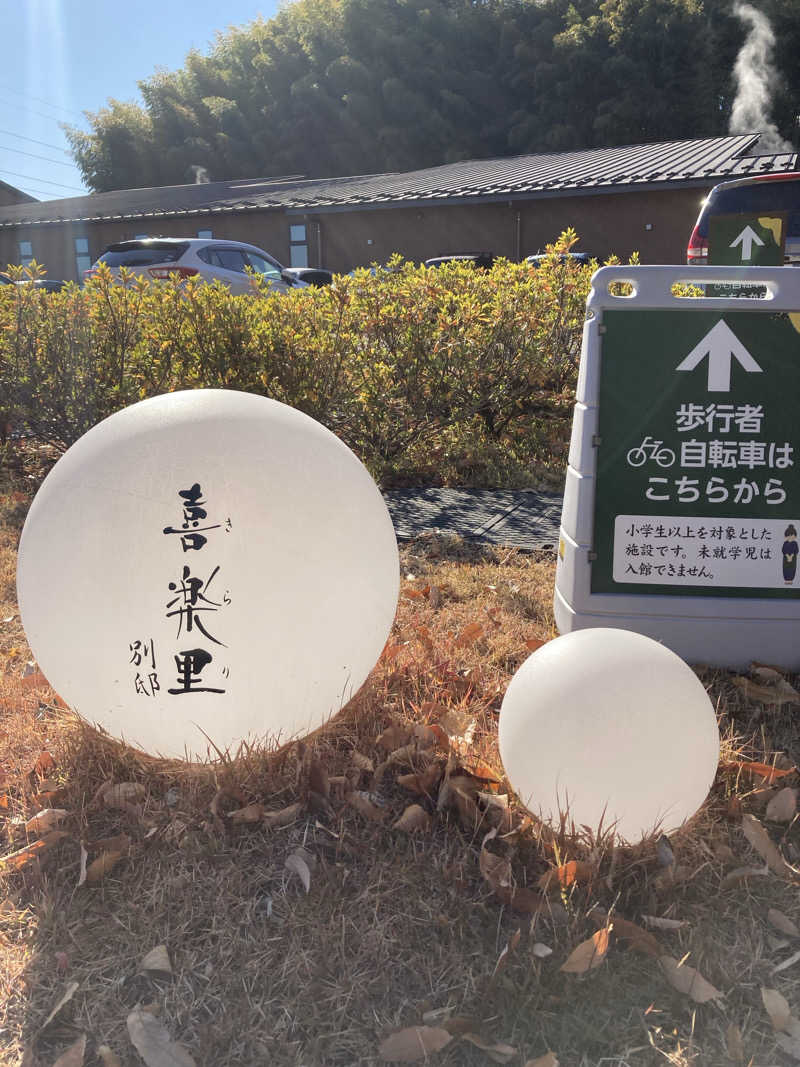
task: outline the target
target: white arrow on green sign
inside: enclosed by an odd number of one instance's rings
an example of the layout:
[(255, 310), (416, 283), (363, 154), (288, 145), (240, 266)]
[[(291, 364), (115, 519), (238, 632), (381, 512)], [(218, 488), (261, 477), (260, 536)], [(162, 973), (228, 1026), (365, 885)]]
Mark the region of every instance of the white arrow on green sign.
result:
[(762, 368), (755, 360), (722, 318), (716, 324), (691, 351), (675, 369), (679, 371), (693, 371), (708, 355), (708, 369), (707, 388), (709, 392), (731, 392), (731, 367), (733, 358), (749, 373), (762, 372)]
[(742, 262), (749, 261), (752, 256), (752, 250), (754, 242), (757, 246), (764, 247), (764, 242), (749, 224), (747, 225), (732, 242), (729, 247), (734, 248), (741, 245)]

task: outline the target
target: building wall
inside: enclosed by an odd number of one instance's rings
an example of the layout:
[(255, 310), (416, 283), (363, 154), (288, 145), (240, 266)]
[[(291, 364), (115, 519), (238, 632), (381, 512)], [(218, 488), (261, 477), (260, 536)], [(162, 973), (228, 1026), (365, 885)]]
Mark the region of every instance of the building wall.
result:
[(490, 252), (515, 260), (543, 250), (565, 229), (573, 226), (580, 238), (577, 249), (586, 251), (603, 260), (614, 252), (624, 261), (637, 250), (643, 263), (684, 263), (687, 242), (707, 190), (697, 188), (515, 201), (483, 205), (479, 203), (362, 211), (321, 213), (318, 217), (322, 230), (323, 266), (339, 271), (372, 261), (383, 262), (395, 251), (414, 261), (447, 254)]
[(447, 254), (490, 252), (515, 260), (542, 250), (570, 225), (580, 237), (577, 247), (603, 260), (614, 252), (624, 261), (637, 250), (643, 263), (684, 263), (685, 249), (706, 190), (694, 188), (506, 201), (498, 203), (467, 203), (301, 213), (272, 210), (216, 215), (74, 224), (66, 223), (0, 228), (0, 266), (20, 262), (20, 242), (30, 242), (35, 259), (46, 266), (49, 277), (79, 280), (75, 240), (86, 238), (92, 262), (110, 244), (142, 235), (196, 237), (199, 231), (211, 229), (214, 238), (246, 241), (264, 248), (285, 264), (290, 264), (290, 224), (306, 223), (309, 263), (340, 271), (387, 260), (395, 251), (414, 261)]

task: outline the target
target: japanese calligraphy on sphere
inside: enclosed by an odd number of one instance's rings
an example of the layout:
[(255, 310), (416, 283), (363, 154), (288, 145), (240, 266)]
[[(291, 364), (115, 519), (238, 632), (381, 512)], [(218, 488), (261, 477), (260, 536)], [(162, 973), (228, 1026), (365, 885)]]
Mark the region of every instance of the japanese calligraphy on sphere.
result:
[(800, 577), (797, 566), (800, 519), (800, 429), (797, 412), (800, 395), (800, 316), (781, 313), (650, 310), (642, 312), (605, 312), (600, 384), (595, 515), (595, 561), (592, 566), (592, 592), (646, 591), (668, 594), (787, 598), (800, 596)]
[(109, 417), (78, 441), (53, 468), (34, 500), (21, 537), (17, 593), (30, 646), (50, 683), (84, 718), (151, 753), (204, 759), (209, 753), (208, 738), (221, 751), (245, 739), (287, 740), (315, 730), (348, 701), (374, 667), (391, 628), (400, 584), (397, 547), (391, 521), (380, 493), (363, 465), (333, 434), (310, 418), (275, 401), (231, 391), (201, 390), (155, 397)]

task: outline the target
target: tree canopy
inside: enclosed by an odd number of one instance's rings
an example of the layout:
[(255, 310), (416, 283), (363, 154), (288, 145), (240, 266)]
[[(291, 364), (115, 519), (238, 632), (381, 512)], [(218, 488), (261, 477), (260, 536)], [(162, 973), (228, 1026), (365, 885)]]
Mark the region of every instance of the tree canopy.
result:
[[(65, 127), (84, 181), (93, 191), (192, 182), (199, 167), (213, 180), (297, 174), (313, 177), (413, 169), (464, 159), (726, 134), (735, 91), (732, 67), (748, 30), (733, 14), (731, 0), (296, 0), (274, 16), (220, 34), (208, 55), (193, 50), (177, 72), (160, 70), (139, 84), (143, 105), (115, 100), (89, 116), (91, 132)], [(795, 112), (800, 109), (800, 23), (795, 0), (755, 0), (775, 31), (774, 65), (782, 76), (775, 80), (772, 116), (784, 136), (790, 136)]]

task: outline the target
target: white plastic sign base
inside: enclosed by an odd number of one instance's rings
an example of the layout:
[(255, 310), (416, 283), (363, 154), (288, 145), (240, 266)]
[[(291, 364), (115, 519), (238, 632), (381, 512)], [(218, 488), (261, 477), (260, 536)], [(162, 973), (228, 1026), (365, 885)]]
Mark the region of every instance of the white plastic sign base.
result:
[[(796, 414), (800, 385), (800, 272), (793, 268), (665, 267), (604, 267), (594, 275), (588, 300), (561, 524), (555, 595), (555, 619), (561, 633), (599, 626), (629, 629), (657, 639), (689, 661), (741, 669), (754, 659), (800, 670), (800, 426)], [(701, 294), (748, 292), (747, 296), (682, 296), (674, 285), (699, 285)]]

